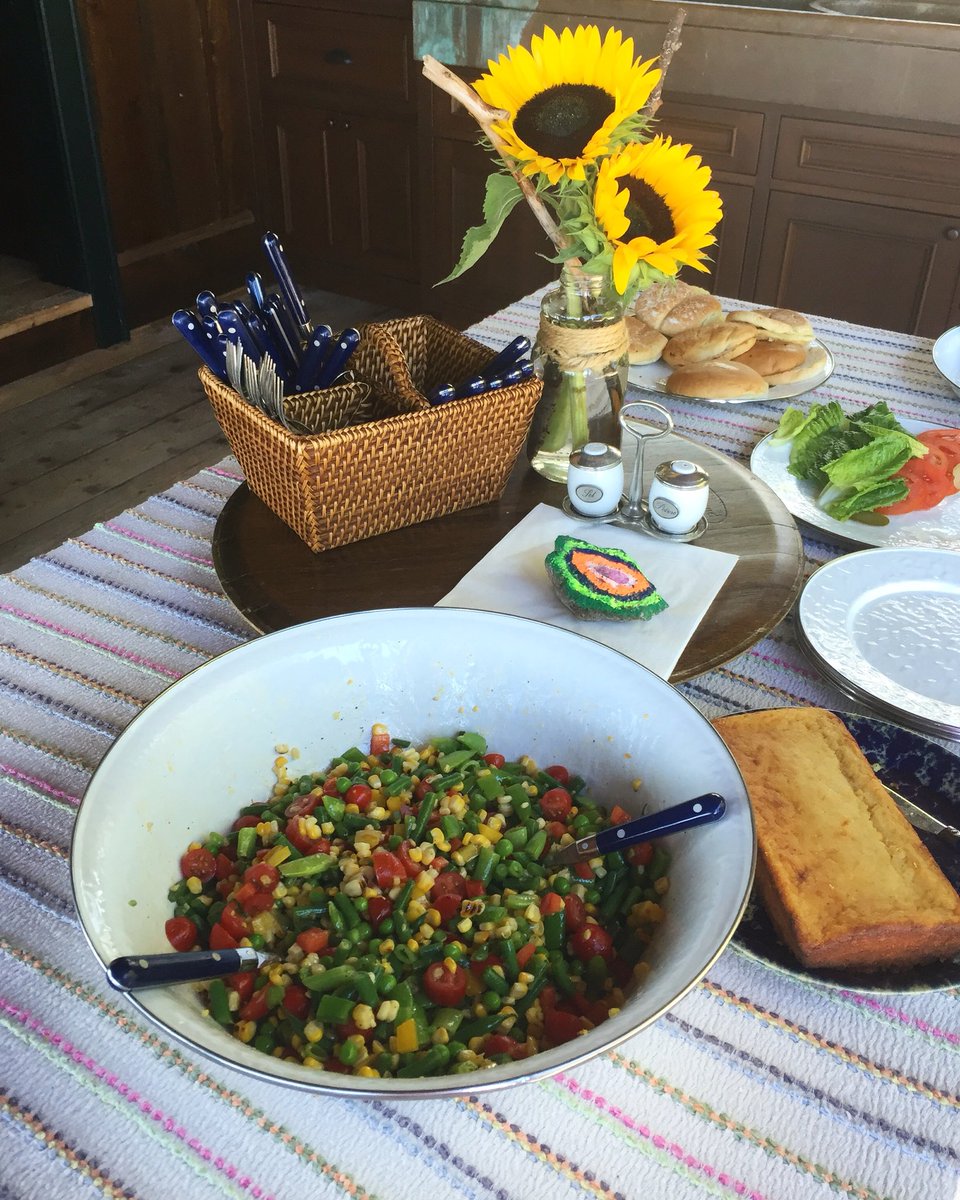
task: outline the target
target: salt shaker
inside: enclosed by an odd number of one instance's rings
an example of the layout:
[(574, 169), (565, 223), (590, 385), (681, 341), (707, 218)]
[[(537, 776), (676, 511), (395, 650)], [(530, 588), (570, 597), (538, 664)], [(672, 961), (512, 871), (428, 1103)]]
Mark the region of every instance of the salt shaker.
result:
[(660, 463), (656, 468), (647, 499), (649, 517), (657, 528), (668, 534), (685, 534), (693, 531), (705, 515), (709, 496), (709, 483), (707, 473), (695, 463), (685, 460), (674, 460)]
[(623, 491), (624, 474), (620, 450), (601, 442), (589, 442), (569, 455), (569, 468), (567, 478), (567, 488), (570, 504), (578, 512), (586, 516), (600, 517), (610, 515), (616, 511)]

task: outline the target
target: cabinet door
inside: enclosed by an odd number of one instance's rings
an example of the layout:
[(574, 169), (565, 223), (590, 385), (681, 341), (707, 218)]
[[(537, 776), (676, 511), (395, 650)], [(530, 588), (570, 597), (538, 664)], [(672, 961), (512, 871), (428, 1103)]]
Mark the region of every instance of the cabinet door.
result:
[(745, 299), (743, 275), (753, 193), (753, 188), (745, 184), (722, 182), (713, 179), (712, 186), (720, 194), (723, 205), (723, 216), (715, 232), (717, 243), (708, 249), (708, 275), (686, 269), (680, 274), (689, 283), (703, 287), (718, 295), (736, 299)]
[(770, 195), (757, 280), (757, 299), (763, 304), (783, 306), (853, 322), (932, 337), (938, 336), (956, 316), (957, 281), (960, 276), (960, 220), (932, 214), (822, 197), (774, 191)]
[(350, 295), (373, 291), (382, 276), (414, 281), (418, 275), (418, 242), (414, 191), (415, 141), (407, 123), (379, 117), (321, 111), (306, 111), (301, 107), (278, 110), (267, 155), (272, 164), (273, 211), (296, 256), (301, 273), (308, 283), (340, 288), (351, 282)]

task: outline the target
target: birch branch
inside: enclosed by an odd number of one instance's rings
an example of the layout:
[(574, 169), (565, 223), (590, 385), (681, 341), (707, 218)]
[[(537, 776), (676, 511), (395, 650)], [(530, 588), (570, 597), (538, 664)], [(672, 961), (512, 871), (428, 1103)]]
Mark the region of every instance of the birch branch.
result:
[(653, 118), (661, 105), (661, 97), (663, 86), (673, 55), (682, 46), (680, 35), (687, 11), (680, 6), (675, 12), (666, 32), (662, 46), (658, 64), (661, 71), (660, 77), (643, 110), (643, 115), (649, 118)]

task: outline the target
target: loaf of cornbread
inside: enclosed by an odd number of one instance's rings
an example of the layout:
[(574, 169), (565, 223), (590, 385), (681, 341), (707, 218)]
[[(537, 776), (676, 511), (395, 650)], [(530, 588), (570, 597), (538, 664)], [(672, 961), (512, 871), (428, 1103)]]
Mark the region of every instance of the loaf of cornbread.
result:
[(736, 760), (747, 787), (756, 823), (758, 846), (757, 881), (763, 903), (781, 939), (805, 966), (869, 969), (905, 968), (928, 960), (949, 958), (960, 952), (960, 897), (894, 803), (848, 730), (830, 711), (814, 708), (779, 708), (716, 719), (713, 723)]

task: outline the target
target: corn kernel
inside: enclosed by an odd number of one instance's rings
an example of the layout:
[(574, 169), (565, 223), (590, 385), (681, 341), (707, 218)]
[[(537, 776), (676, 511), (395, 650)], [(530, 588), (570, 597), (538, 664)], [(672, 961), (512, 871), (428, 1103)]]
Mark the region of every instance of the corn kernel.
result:
[(356, 898), (362, 895), (364, 888), (363, 881), (360, 876), (356, 876), (346, 881), (343, 886), (342, 890), (345, 895)]
[(421, 902), (417, 900), (411, 900), (406, 909), (405, 916), (407, 921), (411, 923), (418, 918), (424, 915), (426, 911), (426, 906)]
[(451, 1038), (448, 1030), (444, 1028), (439, 1028), (434, 1031), (431, 1037), (432, 1044), (447, 1044)]
[(502, 837), (500, 830), (489, 823), (481, 823), (478, 827), (478, 835), (482, 836), (488, 844), (493, 845), (497, 843)]
[(187, 889), (192, 895), (199, 895), (202, 891), (202, 883), (198, 876), (190, 876), (185, 880)]
[(399, 1011), (399, 1002), (395, 1000), (385, 999), (381, 1003), (376, 1013), (377, 1020), (387, 1022), (394, 1021)]
[(248, 1043), (252, 1040), (256, 1032), (256, 1022), (251, 1020), (238, 1022), (235, 1029), (235, 1035), (241, 1042)]
[(389, 812), (398, 812), (403, 805), (404, 799), (402, 795), (396, 795), (394, 796), (389, 796), (386, 801), (386, 807)]
[(380, 1078), (380, 1072), (368, 1065), (363, 1065), (356, 1069), (355, 1074), (360, 1077), (371, 1078)]
[(366, 1004), (357, 1004), (353, 1009), (351, 1015), (354, 1022), (359, 1030), (373, 1029), (376, 1024), (376, 1018), (372, 1007)]
[(198, 841), (194, 841), (189, 844), (188, 849), (193, 850), (202, 848), (202, 843)]
[(669, 889), (669, 879), (665, 876), (658, 879), (654, 882), (654, 889), (657, 894), (661, 896), (666, 894)]
[(323, 1025), (314, 1021), (309, 1021), (304, 1025), (303, 1033), (309, 1043), (312, 1044), (318, 1041), (323, 1037), (324, 1031)]
[(335, 827), (334, 823), (330, 821), (327, 821), (322, 823), (320, 827), (322, 832), (326, 836), (332, 836), (335, 832)]
[(409, 849), (408, 854), (412, 862), (421, 863), (423, 859), (423, 852), (419, 846), (414, 846)]
[(380, 956), (384, 956), (392, 952), (395, 948), (395, 943), (393, 939), (388, 938), (381, 941), (379, 949)]
[(467, 935), (473, 927), (473, 922), (469, 917), (465, 917), (457, 923), (456, 927), (459, 932)]
[(433, 907), (427, 910), (425, 917), (425, 923), (435, 928), (438, 928), (442, 922), (442, 917), (439, 911)]

